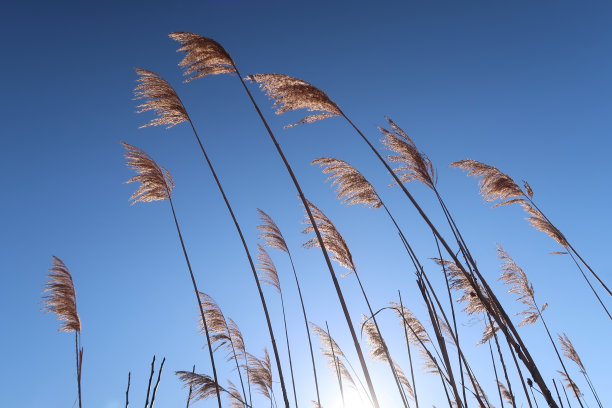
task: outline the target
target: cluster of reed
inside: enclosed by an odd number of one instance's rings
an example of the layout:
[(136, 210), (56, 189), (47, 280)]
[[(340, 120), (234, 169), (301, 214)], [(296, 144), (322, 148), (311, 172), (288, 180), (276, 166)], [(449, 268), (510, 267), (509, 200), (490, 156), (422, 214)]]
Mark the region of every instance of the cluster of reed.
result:
[[(463, 312), (482, 322), (482, 344), (487, 344), (494, 372), (500, 406), (537, 406), (539, 399), (551, 407), (586, 403), (586, 398), (579, 387), (576, 371), (566, 366), (567, 359), (575, 363), (598, 406), (602, 405), (593, 383), (569, 338), (564, 334), (555, 339), (542, 315), (548, 304), (536, 302), (534, 289), (527, 276), (502, 247), (498, 246), (502, 280), (525, 308), (518, 324), (507, 312), (480, 269), (437, 186), (437, 175), (434, 165), (403, 130), (387, 117), (388, 128), (380, 127), (381, 142), (390, 153), (385, 157), (349, 118), (346, 113), (323, 92), (305, 81), (280, 74), (255, 74), (244, 77), (227, 51), (216, 41), (193, 33), (177, 32), (169, 35), (179, 43), (184, 57), (179, 63), (188, 82), (214, 74), (230, 74), (237, 78), (260, 118), (298, 194), (305, 215), (303, 232), (312, 236), (303, 244), (305, 248), (319, 247), (326, 263), (358, 360), (357, 370), (331, 335), (326, 321), (325, 329), (309, 320), (300, 282), (290, 249), (280, 229), (271, 216), (259, 209), (259, 243), (254, 257), (202, 140), (181, 99), (169, 83), (151, 70), (137, 69), (138, 79), (134, 97), (143, 101), (138, 107), (138, 113), (152, 111), (156, 116), (143, 126), (173, 126), (184, 123), (189, 125), (243, 245), (266, 320), (272, 356), (265, 350), (261, 357), (247, 351), (244, 337), (235, 321), (225, 315), (212, 297), (200, 290), (189, 259), (172, 198), (174, 183), (170, 173), (137, 147), (123, 142), (127, 164), (137, 174), (127, 182), (138, 183), (138, 188), (131, 197), (132, 202), (168, 201), (186, 263), (200, 317), (200, 330), (205, 336), (210, 359), (207, 374), (179, 370), (175, 373), (189, 390), (187, 404), (203, 399), (214, 399), (221, 408), (224, 398), (231, 407), (251, 407), (258, 404), (253, 392), (263, 395), (271, 406), (298, 406), (297, 383), (302, 376), (312, 375), (315, 386), (308, 397), (316, 408), (331, 404), (321, 399), (312, 334), (318, 336), (322, 354), (337, 382), (342, 401), (346, 386), (354, 387), (365, 404), (380, 408), (375, 379), (371, 376), (358, 332), (367, 336), (370, 359), (386, 364), (402, 406), (419, 408), (419, 387), (415, 380), (414, 349), (423, 358), (425, 370), (437, 376), (449, 407), (467, 408), (469, 404), (489, 408), (495, 404), (485, 393), (478, 374), (472, 368), (461, 339), (455, 303), (463, 304)], [(372, 184), (352, 165), (338, 158), (324, 157), (313, 160), (327, 176), (342, 203), (384, 210), (403, 245), (418, 287), (419, 295), (427, 310), (425, 324), (403, 303), (400, 291), (396, 300), (381, 308), (375, 308), (367, 294), (347, 243), (331, 220), (314, 204), (308, 200), (272, 129), (252, 95), (248, 82), (257, 84), (274, 102), (277, 115), (304, 108), (312, 113), (289, 127), (337, 116), (343, 118), (381, 163), (433, 234), (436, 246), (436, 262), (446, 284), (443, 288), (435, 288), (422, 262), (423, 254), (417, 254), (411, 243), (416, 239), (402, 229)], [(564, 248), (558, 253), (570, 256), (606, 314), (612, 319), (603, 301), (612, 294), (603, 281), (533, 201), (533, 190), (525, 181), (522, 186), (495, 167), (473, 160), (461, 160), (451, 164), (479, 178), (480, 192), (485, 201), (497, 206), (519, 204), (526, 210), (530, 224), (547, 234)], [(313, 373), (294, 372), (283, 290), (277, 269), (266, 248), (276, 249), (288, 256), (299, 295), (305, 334), (308, 341)], [(71, 275), (59, 258), (54, 258), (44, 300), (46, 309), (55, 313), (63, 321), (62, 330), (75, 332), (78, 399), (81, 407), (81, 372), (83, 349), (80, 344), (80, 320), (76, 310), (76, 298)], [(562, 369), (556, 373), (542, 373), (519, 332), (520, 326), (542, 323)], [(383, 335), (378, 320), (384, 311), (391, 311), (400, 321), (396, 334), (405, 340), (409, 369), (405, 371), (392, 356), (386, 340), (390, 334)], [(409, 191), (407, 186), (413, 181), (420, 182), (431, 190), (439, 204), (451, 236), (445, 237)], [(359, 326), (354, 322), (334, 267), (334, 262), (348, 271), (345, 275), (356, 279), (366, 306)], [(262, 284), (270, 285), (280, 297), (286, 359), (278, 345)], [(220, 348), (226, 353), (224, 361), (234, 366), (239, 385), (220, 381), (217, 370)], [(153, 405), (163, 366), (162, 362), (150, 402), (148, 392), (145, 407)], [(129, 404), (129, 376), (125, 407)], [(148, 390), (155, 370), (153, 360)], [(599, 286), (594, 287), (585, 269)], [(597, 289), (605, 291), (603, 300)], [(405, 351), (393, 350), (396, 355)]]

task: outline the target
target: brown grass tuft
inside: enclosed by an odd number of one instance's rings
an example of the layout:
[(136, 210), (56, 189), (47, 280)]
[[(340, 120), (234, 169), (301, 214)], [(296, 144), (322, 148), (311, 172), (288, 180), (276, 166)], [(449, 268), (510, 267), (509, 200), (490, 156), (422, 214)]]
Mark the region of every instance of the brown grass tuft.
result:
[(185, 53), (184, 59), (180, 61), (179, 66), (185, 69), (184, 75), (189, 77), (184, 82), (189, 82), (195, 79), (210, 75), (236, 72), (233, 61), (227, 51), (218, 43), (214, 40), (197, 34), (186, 32), (174, 32), (168, 35), (172, 39), (180, 43), (181, 47), (176, 51)]
[(330, 174), (326, 181), (332, 181), (331, 185), (336, 187), (337, 198), (344, 204), (350, 205), (361, 204), (374, 208), (380, 208), (382, 203), (374, 188), (365, 178), (360, 172), (348, 163), (342, 160), (329, 157), (324, 157), (313, 160), (310, 164), (317, 164), (322, 167), (323, 174)]
[(280, 230), (276, 224), (270, 216), (260, 209), (257, 209), (260, 217), (260, 222), (257, 226), (259, 233), (258, 237), (264, 241), (264, 245), (278, 249), (284, 252), (289, 253), (288, 247)]
[(53, 255), (53, 264), (49, 271), (48, 276), (49, 280), (45, 285), (43, 292), (43, 310), (48, 313), (51, 312), (55, 313), (60, 323), (59, 331), (70, 332), (81, 332), (81, 326), (80, 318), (77, 312), (76, 301), (76, 296), (72, 277), (68, 269), (62, 261)]
[(136, 101), (141, 98), (146, 101), (142, 104), (137, 106), (137, 113), (141, 113), (149, 111), (154, 111), (157, 117), (139, 128), (164, 125), (170, 128), (176, 125), (190, 120), (185, 108), (182, 102), (173, 88), (167, 81), (160, 77), (154, 72), (139, 68), (135, 68), (139, 77), (138, 84), (134, 91)]
[(137, 202), (148, 202), (162, 200), (169, 200), (174, 186), (173, 180), (168, 170), (163, 167), (158, 166), (152, 158), (143, 151), (125, 142), (121, 142), (125, 150), (126, 165), (136, 171), (137, 175), (126, 181), (126, 183), (139, 182), (140, 184), (139, 188), (134, 192), (130, 198), (132, 205)]
[(279, 74), (270, 73), (266, 74), (257, 74), (246, 76), (247, 80), (258, 83), (260, 87), (274, 102), (275, 113), (279, 115), (289, 111), (301, 109), (306, 109), (311, 112), (324, 112), (317, 114), (307, 116), (295, 123), (286, 126), (286, 128), (306, 123), (310, 123), (330, 117), (342, 115), (340, 109), (324, 92), (305, 81), (285, 75)]

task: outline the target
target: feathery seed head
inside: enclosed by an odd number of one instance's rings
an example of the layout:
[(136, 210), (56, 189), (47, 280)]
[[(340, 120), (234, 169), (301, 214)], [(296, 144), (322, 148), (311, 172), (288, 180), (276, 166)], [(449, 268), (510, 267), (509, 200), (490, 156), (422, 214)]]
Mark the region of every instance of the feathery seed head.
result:
[[(334, 260), (344, 267), (349, 269), (349, 273), (341, 276), (345, 277), (356, 270), (350, 251), (344, 239), (329, 218), (327, 218), (323, 212), (307, 200), (308, 205), (322, 238), (325, 247), (330, 254), (330, 258)], [(305, 234), (312, 233), (314, 229), (306, 213), (303, 223), (307, 225), (302, 231)], [(306, 248), (319, 247), (319, 242), (316, 236), (302, 245)]]
[(522, 200), (521, 204), (525, 212), (529, 215), (526, 219), (536, 229), (545, 233), (563, 247), (568, 248), (569, 244), (563, 234), (536, 208), (532, 204)]
[(259, 279), (261, 283), (272, 285), (280, 295), (281, 289), (280, 282), (276, 268), (271, 258), (265, 249), (258, 243), (258, 253), (257, 258), (259, 262), (257, 269), (259, 273)]
[(464, 159), (451, 164), (452, 167), (456, 167), (467, 171), (468, 176), (482, 177), (479, 181), (480, 193), (486, 202), (493, 202), (500, 199), (493, 207), (511, 204), (517, 202), (522, 202), (525, 195), (521, 189), (512, 178), (495, 167), (483, 163), (475, 160), (468, 159)]
[[(205, 374), (200, 374), (189, 371), (177, 371), (175, 373), (183, 384), (183, 388), (190, 388), (192, 391), (190, 401), (194, 403), (200, 400), (211, 398), (216, 396), (216, 391), (217, 383), (209, 376)], [(224, 388), (218, 385), (220, 391), (227, 392)]]
[(158, 166), (152, 158), (143, 151), (125, 142), (121, 142), (125, 150), (126, 165), (136, 171), (137, 175), (126, 181), (126, 183), (139, 182), (139, 188), (130, 196), (131, 204), (138, 202), (148, 202), (162, 200), (169, 200), (174, 186), (173, 180), (168, 170), (163, 167)]
[(158, 116), (139, 128), (164, 125), (170, 128), (176, 125), (190, 120), (185, 108), (177, 94), (173, 88), (169, 83), (154, 72), (139, 68), (135, 69), (139, 76), (138, 83), (134, 91), (136, 100), (143, 99), (146, 101), (142, 104), (137, 106), (137, 113), (141, 113), (149, 111), (153, 111)]
[(184, 69), (184, 75), (187, 76), (186, 82), (212, 74), (236, 73), (234, 63), (229, 54), (221, 45), (212, 39), (197, 34), (185, 32), (174, 32), (168, 35), (172, 39), (180, 43), (181, 47), (176, 51), (186, 53), (183, 59), (178, 65)]
[(260, 217), (260, 223), (256, 227), (259, 231), (258, 237), (264, 240), (264, 245), (270, 247), (276, 248), (284, 252), (289, 253), (288, 247), (282, 234), (280, 230), (276, 224), (270, 216), (260, 209), (257, 209)]
[(72, 277), (66, 265), (58, 258), (53, 255), (53, 263), (48, 274), (49, 281), (44, 285), (42, 304), (43, 302), (43, 311), (55, 313), (60, 323), (59, 331), (72, 332), (81, 332), (81, 326), (80, 318), (77, 312), (76, 303), (76, 296)]
[(388, 159), (392, 162), (400, 164), (400, 167), (393, 170), (399, 174), (400, 180), (405, 183), (415, 180), (419, 181), (434, 190), (437, 182), (437, 175), (430, 159), (418, 150), (415, 144), (407, 134), (389, 118), (386, 118), (391, 127), (391, 131), (379, 126), (379, 129), (383, 135), (381, 142), (396, 155), (387, 155)]
[(563, 381), (565, 384), (565, 388), (568, 389), (572, 390), (573, 393), (575, 398), (578, 399), (584, 395), (576, 384), (565, 372), (561, 371), (557, 371), (561, 376)]
[(586, 370), (579, 356), (572, 343), (569, 339), (565, 333), (562, 335), (557, 335), (560, 341), (562, 346), (562, 350), (564, 351), (564, 355), (575, 363), (579, 366), (580, 370), (583, 374), (586, 374)]
[(332, 372), (336, 374), (339, 372), (342, 379), (346, 381), (354, 387), (356, 387), (353, 379), (344, 363), (346, 356), (335, 341), (326, 330), (311, 322), (310, 325), (313, 331), (317, 336), (321, 345), (320, 350), (322, 354), (326, 359), (328, 363), (328, 367)]
[(287, 128), (306, 123), (309, 123), (330, 117), (342, 115), (340, 109), (324, 92), (305, 81), (282, 74), (267, 73), (250, 75), (245, 78), (250, 81), (258, 83), (260, 87), (274, 102), (273, 108), (277, 108), (275, 113), (279, 115), (289, 111), (302, 109), (306, 109), (310, 112), (323, 112), (316, 114), (307, 116), (295, 123), (285, 126)]
[(332, 181), (331, 185), (336, 187), (337, 198), (344, 204), (350, 205), (361, 204), (374, 208), (380, 208), (383, 204), (374, 188), (358, 170), (345, 161), (329, 157), (324, 157), (313, 160), (310, 164), (317, 164), (322, 167), (323, 174), (330, 174), (326, 181)]

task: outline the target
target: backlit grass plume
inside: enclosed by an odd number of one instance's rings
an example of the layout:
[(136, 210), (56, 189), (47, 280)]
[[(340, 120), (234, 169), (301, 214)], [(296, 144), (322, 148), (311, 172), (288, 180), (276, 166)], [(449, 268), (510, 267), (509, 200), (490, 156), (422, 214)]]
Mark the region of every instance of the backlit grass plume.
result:
[[(318, 208), (310, 202), (308, 202), (311, 212), (316, 222), (324, 243), (326, 249), (331, 254), (330, 258), (351, 271), (349, 273), (341, 276), (346, 276), (355, 271), (356, 267), (353, 261), (352, 255), (344, 239), (329, 218)], [(306, 248), (319, 247), (319, 242), (316, 237), (309, 240), (302, 245)], [(310, 220), (306, 219), (304, 221), (307, 226), (301, 231), (305, 234), (311, 233), (314, 229), (312, 225), (308, 225)]]
[(271, 401), (273, 397), (273, 381), (271, 364), (269, 355), (266, 349), (264, 349), (264, 357), (260, 359), (249, 353), (247, 354), (251, 383), (255, 385), (256, 389), (263, 395)]
[(228, 52), (218, 43), (212, 39), (197, 34), (186, 32), (174, 32), (168, 35), (172, 39), (180, 43), (181, 47), (177, 51), (185, 54), (184, 58), (178, 65), (184, 69), (184, 75), (188, 77), (185, 82), (189, 82), (195, 79), (214, 74), (235, 73), (236, 71), (232, 60)]
[[(241, 398), (233, 386), (229, 389), (224, 388), (215, 382), (213, 378), (205, 374), (200, 374), (189, 371), (178, 371), (175, 373), (179, 378), (179, 380), (183, 383), (183, 387), (188, 388), (191, 390), (188, 403), (207, 399), (216, 396), (217, 392), (217, 388), (228, 395), (232, 407), (241, 406), (239, 407), (248, 406)], [(239, 405), (234, 404), (235, 400), (240, 401)]]
[(48, 275), (49, 280), (45, 285), (43, 292), (43, 310), (48, 313), (51, 312), (55, 314), (60, 322), (60, 326), (59, 331), (70, 332), (81, 332), (81, 323), (76, 304), (76, 296), (72, 277), (66, 265), (58, 258), (53, 255), (53, 263)]
[(498, 201), (493, 207), (501, 206), (523, 201), (524, 192), (512, 178), (495, 167), (486, 164), (475, 160), (465, 159), (451, 163), (451, 167), (456, 167), (466, 171), (468, 176), (473, 176), (480, 178), (479, 183), (480, 193), (485, 201), (489, 203)]
[(49, 270), (48, 276), (49, 280), (44, 286), (42, 299), (43, 307), (43, 311), (54, 313), (60, 322), (60, 326), (59, 331), (70, 332), (75, 332), (76, 373), (78, 398), (79, 408), (82, 408), (81, 385), (81, 378), (83, 355), (83, 349), (80, 344), (81, 323), (76, 304), (76, 295), (73, 280), (70, 272), (64, 263), (57, 257), (53, 256), (52, 266)]
[(138, 189), (134, 192), (130, 198), (132, 204), (139, 202), (148, 202), (162, 200), (169, 200), (174, 186), (174, 182), (168, 170), (158, 165), (148, 154), (136, 147), (122, 141), (121, 143), (125, 149), (125, 156), (127, 160), (127, 166), (133, 169), (138, 174), (130, 179), (125, 183), (140, 182)]
[(498, 243), (497, 248), (498, 258), (503, 261), (501, 267), (502, 273), (500, 278), (505, 284), (511, 286), (507, 293), (513, 293), (518, 296), (517, 300), (527, 306), (527, 309), (517, 314), (524, 316), (523, 320), (518, 324), (520, 326), (532, 324), (536, 322), (548, 305), (546, 303), (540, 308), (535, 301), (533, 285), (529, 281), (525, 273)]
[(341, 112), (337, 105), (324, 92), (305, 81), (296, 78), (281, 74), (268, 73), (266, 74), (256, 74), (247, 76), (246, 79), (259, 84), (261, 88), (274, 102), (274, 107), (279, 115), (289, 111), (302, 109), (306, 109), (311, 112), (323, 112), (316, 114), (307, 116), (295, 123), (285, 126), (290, 127), (306, 123), (309, 123), (335, 116), (339, 116)]
[(581, 359), (576, 350), (574, 346), (566, 334), (561, 334), (563, 335), (558, 335), (558, 338), (561, 343), (561, 347), (563, 351), (565, 356), (572, 361), (578, 366), (579, 370), (585, 378), (599, 406), (602, 407), (602, 404), (591, 380)]
[(330, 174), (326, 181), (331, 181), (332, 186), (335, 186), (338, 199), (344, 204), (352, 205), (361, 204), (374, 208), (378, 208), (383, 205), (379, 197), (374, 188), (365, 178), (360, 172), (348, 163), (342, 160), (329, 157), (324, 157), (313, 160), (310, 164), (317, 164), (323, 168), (323, 174)]
[(265, 246), (276, 248), (286, 253), (290, 253), (281, 231), (270, 216), (260, 209), (257, 209), (260, 218), (260, 222), (257, 226), (259, 233), (259, 238), (263, 240)]
[(182, 102), (173, 88), (167, 81), (159, 76), (155, 73), (141, 68), (136, 68), (136, 71), (139, 76), (138, 83), (134, 91), (136, 100), (141, 99), (145, 99), (144, 103), (137, 106), (137, 113), (141, 113), (149, 111), (154, 111), (156, 116), (153, 120), (139, 127), (143, 128), (150, 126), (166, 126), (170, 128), (178, 124), (189, 121), (189, 117)]
[(389, 118), (386, 119), (391, 127), (391, 131), (379, 126), (379, 130), (383, 133), (382, 143), (395, 154), (386, 156), (390, 161), (401, 165), (393, 170), (398, 173), (402, 182), (409, 182), (415, 180), (419, 181), (434, 190), (437, 180), (437, 176), (431, 160), (425, 155), (419, 151), (411, 138), (398, 126)]

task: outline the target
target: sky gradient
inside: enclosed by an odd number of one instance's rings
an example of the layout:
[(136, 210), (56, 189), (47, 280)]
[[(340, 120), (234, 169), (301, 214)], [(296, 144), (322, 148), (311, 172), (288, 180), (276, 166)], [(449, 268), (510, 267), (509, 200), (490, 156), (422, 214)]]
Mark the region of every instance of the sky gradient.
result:
[[(257, 251), (257, 207), (274, 217), (293, 252), (311, 320), (322, 326), (328, 320), (332, 334), (355, 365), (355, 354), (320, 251), (302, 249), (302, 211), (293, 186), (237, 79), (226, 74), (183, 84), (176, 44), (166, 36), (173, 31), (190, 31), (216, 39), (228, 50), (243, 74), (277, 72), (301, 78), (324, 90), (380, 148), (378, 127), (388, 115), (410, 135), (439, 171), (439, 187), (485, 275), (511, 313), (521, 310), (499, 282), (495, 242), (505, 247), (532, 280), (540, 303), (550, 303), (545, 316), (554, 333), (566, 331), (583, 359), (605, 406), (612, 403), (609, 379), (611, 325), (569, 259), (547, 254), (561, 249), (552, 239), (528, 226), (519, 207), (490, 209), (477, 194), (477, 182), (447, 164), (467, 157), (493, 164), (516, 179), (530, 181), (537, 203), (608, 283), (612, 280), (610, 199), (612, 108), (612, 6), (606, 2), (350, 2), (186, 1), (179, 4), (153, 1), (92, 3), (5, 2), (0, 12), (2, 75), (0, 82), (2, 128), (0, 169), (5, 176), (0, 235), (6, 291), (0, 299), (4, 328), (0, 343), (4, 351), (0, 407), (73, 406), (75, 394), (73, 337), (57, 331), (55, 316), (41, 314), (39, 301), (52, 254), (61, 258), (72, 272), (83, 329), (83, 395), (85, 407), (117, 408), (123, 406), (127, 372), (132, 371), (132, 404), (143, 404), (151, 355), (168, 358), (157, 399), (158, 407), (183, 406), (186, 394), (172, 372), (196, 367), (210, 374), (203, 337), (197, 333), (197, 309), (167, 202), (128, 205), (135, 186), (122, 183), (133, 175), (125, 166), (120, 140), (140, 147), (171, 172), (176, 182), (175, 205), (198, 282), (241, 327), (250, 350), (258, 356), (268, 344), (265, 323), (249, 267), (231, 220), (188, 127), (137, 129), (153, 117), (134, 113), (135, 66), (158, 72), (176, 88), (204, 141), (253, 252)], [(338, 157), (354, 165), (372, 182), (399, 221), (439, 285), (440, 271), (427, 259), (437, 255), (431, 234), (380, 164), (342, 119), (335, 118), (283, 131), (283, 126), (301, 118), (300, 114), (274, 115), (269, 100), (252, 85), (251, 89), (281, 143), (308, 197), (330, 217), (347, 241), (376, 309), (395, 299), (399, 288), (408, 307), (426, 320), (414, 277), (392, 225), (381, 210), (341, 206), (313, 159), (324, 156)], [(286, 258), (270, 250), (282, 278), (299, 381), (298, 394), (302, 406), (315, 397), (297, 294)], [(549, 376), (560, 368), (539, 324), (520, 330), (534, 357)], [(469, 348), (469, 356), (490, 397), (498, 405), (486, 346)], [(385, 407), (398, 406), (384, 363), (368, 362)], [(381, 319), (390, 347), (405, 370), (408, 365), (398, 324), (390, 314)], [(324, 383), (321, 403), (327, 408), (339, 406), (334, 380), (321, 358), (316, 363)], [(354, 278), (340, 280), (355, 321), (366, 309)], [(423, 185), (408, 186), (437, 224), (445, 225), (433, 196)], [(437, 378), (419, 372), (417, 381), (427, 402), (443, 405)], [(460, 327), (468, 345), (479, 341), (479, 323), (462, 315)], [(280, 344), (282, 337), (278, 295), (270, 288), (265, 289)], [(234, 375), (218, 353), (221, 377)], [(198, 406), (215, 406), (212, 400)]]

